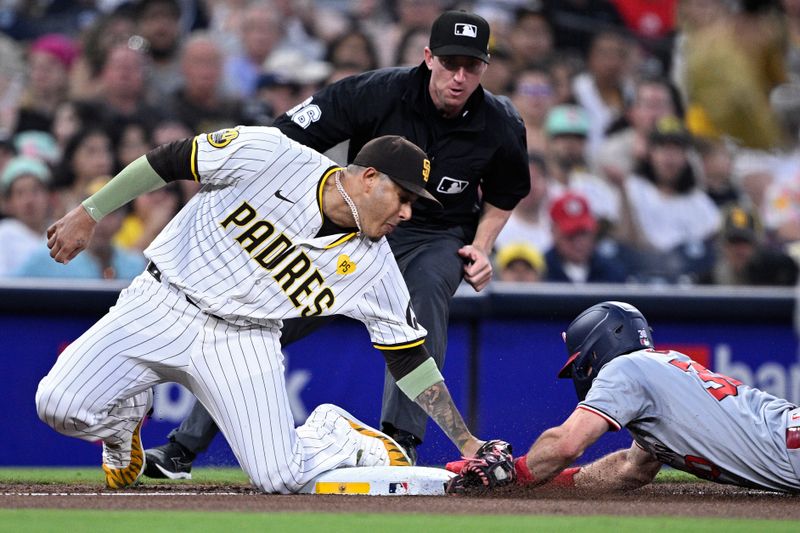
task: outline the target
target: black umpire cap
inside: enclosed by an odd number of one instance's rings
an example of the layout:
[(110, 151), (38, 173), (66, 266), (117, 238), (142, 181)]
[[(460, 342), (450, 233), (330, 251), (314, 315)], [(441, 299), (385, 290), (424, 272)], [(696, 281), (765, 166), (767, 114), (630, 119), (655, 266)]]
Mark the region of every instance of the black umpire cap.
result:
[(440, 206), (440, 202), (428, 192), (425, 187), (430, 173), (430, 162), (425, 152), (402, 136), (392, 135), (387, 135), (373, 139), (364, 145), (353, 160), (353, 164), (364, 167), (371, 167), (386, 175), (402, 188)]
[(487, 21), (478, 15), (461, 11), (446, 11), (434, 21), (430, 36), (429, 47), (433, 55), (440, 56), (456, 55), (474, 57), (489, 64), (489, 55), (488, 48), (490, 32), (490, 27)]

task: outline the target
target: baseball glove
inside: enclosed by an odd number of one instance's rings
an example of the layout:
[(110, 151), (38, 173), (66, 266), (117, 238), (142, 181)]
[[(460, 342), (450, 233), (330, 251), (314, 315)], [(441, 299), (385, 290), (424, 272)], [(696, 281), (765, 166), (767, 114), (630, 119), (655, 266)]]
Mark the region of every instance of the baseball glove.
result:
[(499, 440), (489, 440), (479, 448), (474, 457), (463, 458), (463, 465), (459, 473), (448, 482), (446, 492), (450, 494), (481, 494), (490, 490), (513, 483), (516, 476), (511, 447), (509, 443)]

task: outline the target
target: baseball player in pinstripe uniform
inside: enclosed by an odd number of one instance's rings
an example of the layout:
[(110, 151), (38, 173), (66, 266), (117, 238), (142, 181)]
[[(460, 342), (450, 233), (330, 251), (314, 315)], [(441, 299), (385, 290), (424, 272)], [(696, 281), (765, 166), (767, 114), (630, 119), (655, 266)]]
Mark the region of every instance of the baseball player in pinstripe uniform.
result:
[[(491, 280), (492, 268), (488, 258), (496, 238), (518, 201), (528, 194), (530, 186), (524, 124), (508, 99), (485, 92), (479, 82), (489, 66), (489, 22), (477, 15), (460, 11), (445, 11), (432, 24), (430, 46), (421, 51), (425, 61), (412, 68), (387, 68), (348, 77), (323, 89), (277, 119), (274, 125), (293, 139), (322, 152), (349, 140), (348, 161), (373, 137), (390, 134), (402, 135), (427, 151), (432, 162), (427, 188), (443, 205), (414, 205), (414, 220), (402, 224), (387, 238), (407, 284), (418, 320), (428, 332), (426, 346), (439, 367), (443, 368), (447, 347), (447, 330), (450, 301), (463, 278), (478, 292)], [(171, 434), (166, 444), (147, 450), (151, 466), (145, 475), (157, 477), (189, 477), (192, 459), (209, 445), (217, 432), (212, 420), (205, 414), (202, 405), (197, 403), (187, 419)], [(415, 459), (417, 446), (425, 439), (428, 416), (396, 386), (391, 372), (386, 372), (380, 427), (398, 441)], [(325, 322), (325, 318), (287, 321), (283, 327), (281, 340), (284, 347)]]
[[(709, 371), (682, 353), (654, 349), (649, 325), (642, 314), (628, 303), (609, 301), (592, 306), (577, 317), (563, 334), (569, 357), (558, 377), (573, 379), (580, 403), (563, 425), (545, 431), (533, 445), (527, 455), (515, 460), (518, 483), (541, 484), (550, 481), (556, 485), (595, 490), (635, 489), (649, 483), (664, 464), (714, 482), (767, 490), (800, 493), (800, 408), (785, 400), (744, 384), (735, 379)], [(581, 468), (566, 468), (608, 430), (617, 431), (624, 427), (632, 434), (634, 442), (629, 449), (615, 452)]]
[(48, 245), (55, 260), (66, 264), (86, 246), (97, 220), (142, 193), (177, 179), (195, 179), (204, 186), (145, 251), (150, 266), (123, 291), (111, 311), (65, 350), (39, 386), (35, 399), (40, 418), (62, 434), (103, 442), (103, 467), (109, 489), (131, 486), (143, 472), (145, 459), (140, 437), (141, 422), (149, 407), (152, 385), (165, 381), (179, 382), (194, 393), (218, 423), (245, 472), (261, 491), (276, 493), (293, 493), (318, 474), (340, 466), (409, 465), (408, 457), (388, 436), (365, 426), (334, 405), (319, 406), (304, 425), (295, 429), (288, 402), (279, 339), (282, 319), (340, 313), (362, 321), (402, 387), (438, 423), (464, 454), (473, 454), (484, 444), (469, 433), (424, 345), (426, 331), (415, 322), (407, 289), (384, 236), (411, 216), (411, 204), (419, 197), (435, 201), (424, 189), (430, 164), (423, 151), (399, 136), (382, 136), (366, 144), (349, 167), (341, 168), (322, 155), (285, 137), (278, 129), (240, 126), (161, 146), (131, 164), (101, 190), (48, 229)]

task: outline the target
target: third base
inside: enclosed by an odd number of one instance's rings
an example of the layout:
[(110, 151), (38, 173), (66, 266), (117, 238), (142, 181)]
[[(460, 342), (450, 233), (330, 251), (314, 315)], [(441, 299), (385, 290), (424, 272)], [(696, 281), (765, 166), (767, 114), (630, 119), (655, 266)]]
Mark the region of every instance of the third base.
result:
[(409, 467), (389, 466), (381, 467), (361, 467), (341, 468), (326, 472), (318, 476), (308, 483), (300, 490), (300, 494), (342, 494), (385, 496), (418, 495), (440, 496), (445, 494), (444, 486), (455, 474), (441, 468), (437, 468), (413, 466)]

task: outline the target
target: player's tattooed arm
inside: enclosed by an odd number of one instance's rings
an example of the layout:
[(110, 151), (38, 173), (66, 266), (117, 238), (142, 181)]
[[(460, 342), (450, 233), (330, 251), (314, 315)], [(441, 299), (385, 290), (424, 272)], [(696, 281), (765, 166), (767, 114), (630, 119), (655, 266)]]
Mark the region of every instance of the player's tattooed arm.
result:
[(461, 415), (457, 409), (444, 382), (440, 381), (429, 387), (416, 397), (415, 401), (437, 424), (465, 456), (473, 455), (483, 442), (472, 435), (468, 429)]

